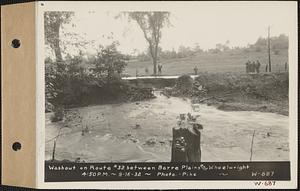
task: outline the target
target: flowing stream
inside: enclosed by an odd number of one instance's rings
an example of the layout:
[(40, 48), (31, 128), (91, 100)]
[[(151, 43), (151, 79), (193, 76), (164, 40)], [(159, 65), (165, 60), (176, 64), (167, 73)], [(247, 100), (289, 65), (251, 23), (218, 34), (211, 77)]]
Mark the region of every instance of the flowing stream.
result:
[[(201, 131), (201, 137), (202, 161), (249, 161), (252, 136), (255, 130), (253, 145), (253, 152), (252, 161), (258, 161), (262, 160), (269, 161), (274, 161), (289, 160), (288, 126), (288, 116), (281, 115), (273, 113), (267, 113), (247, 111), (221, 111), (212, 106), (201, 104), (192, 105), (190, 100), (176, 97), (166, 97), (156, 90), (155, 94), (157, 98), (145, 101), (129, 103), (89, 106), (73, 109), (69, 112), (68, 122), (64, 122), (54, 123), (50, 122), (51, 113), (46, 113), (46, 160), (51, 159), (54, 139), (59, 134), (56, 145), (55, 159), (60, 160), (67, 159), (72, 161), (79, 159), (88, 162), (145, 162), (149, 161), (156, 162), (165, 162), (170, 161), (171, 155), (172, 128), (176, 126), (177, 118), (180, 113), (192, 113), (200, 115), (199, 120), (204, 127)], [(82, 121), (78, 120), (80, 115), (83, 119)], [(87, 129), (83, 133), (82, 129)]]

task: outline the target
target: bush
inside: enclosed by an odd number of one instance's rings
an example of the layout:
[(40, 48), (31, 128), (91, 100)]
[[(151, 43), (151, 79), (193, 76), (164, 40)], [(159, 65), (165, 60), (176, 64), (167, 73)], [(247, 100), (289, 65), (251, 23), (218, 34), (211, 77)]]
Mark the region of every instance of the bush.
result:
[(57, 107), (56, 109), (55, 107), (54, 114), (55, 115), (52, 115), (50, 120), (52, 121), (50, 122), (55, 122), (62, 121), (64, 117), (64, 109), (61, 107)]
[[(127, 64), (128, 58), (127, 56), (120, 53), (117, 49), (118, 42), (115, 42), (105, 47), (100, 47), (98, 53), (92, 61), (86, 62), (81, 54), (73, 57), (69, 56), (62, 62), (54, 62), (48, 59), (45, 60), (45, 65), (46, 97), (47, 101), (56, 107), (63, 107), (65, 108), (79, 106), (87, 104), (102, 102), (109, 100), (118, 99), (122, 97), (126, 94), (128, 87), (121, 79), (121, 74)], [(60, 120), (60, 114), (54, 116), (54, 120)], [(97, 100), (97, 96), (101, 98), (100, 102)], [(90, 67), (83, 67), (88, 66)]]
[(193, 79), (188, 75), (183, 75), (179, 77), (176, 82), (176, 88), (182, 92), (190, 91), (192, 89), (193, 85)]
[(192, 96), (193, 94), (193, 87), (194, 89), (193, 83), (193, 79), (188, 75), (182, 75), (176, 80), (175, 85), (173, 88), (164, 88), (164, 89), (163, 93), (168, 96)]

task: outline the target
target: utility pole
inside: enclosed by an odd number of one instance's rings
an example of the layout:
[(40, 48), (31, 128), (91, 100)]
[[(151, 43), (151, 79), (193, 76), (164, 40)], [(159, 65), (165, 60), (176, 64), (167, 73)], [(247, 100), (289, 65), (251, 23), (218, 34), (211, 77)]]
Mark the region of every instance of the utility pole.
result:
[(268, 54), (269, 68), (269, 72), (271, 72), (271, 62), (270, 47), (270, 25), (268, 28)]

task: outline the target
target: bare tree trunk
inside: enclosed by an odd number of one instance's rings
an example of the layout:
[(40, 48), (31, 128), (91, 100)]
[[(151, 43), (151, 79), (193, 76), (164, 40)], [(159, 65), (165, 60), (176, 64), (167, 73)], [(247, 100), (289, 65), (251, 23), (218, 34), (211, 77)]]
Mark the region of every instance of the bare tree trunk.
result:
[(157, 60), (153, 58), (153, 73), (156, 77), (157, 73)]
[(149, 44), (150, 54), (152, 59), (153, 67), (153, 73), (156, 77), (157, 73), (157, 60), (155, 52), (155, 50), (153, 50), (154, 48), (150, 40), (149, 42), (148, 40)]
[(271, 55), (270, 50), (270, 25), (268, 28), (268, 57), (269, 67), (269, 71), (270, 73), (272, 69), (271, 68), (271, 57), (270, 53)]
[(60, 45), (60, 40), (59, 36), (60, 30), (60, 23), (55, 23), (57, 24), (53, 25), (54, 29), (54, 32), (55, 36), (53, 40), (53, 45), (52, 45), (53, 47), (56, 59), (57, 63), (58, 62), (62, 61), (62, 57)]
[(155, 42), (156, 43), (154, 49), (155, 47), (154, 52), (154, 59), (153, 57), (154, 63), (153, 61), (155, 76), (157, 73), (157, 58), (158, 44), (159, 43)]
[(54, 50), (57, 63), (58, 62), (62, 61), (62, 56), (61, 51), (59, 45), (59, 40), (54, 40), (57, 41), (54, 46), (55, 46)]

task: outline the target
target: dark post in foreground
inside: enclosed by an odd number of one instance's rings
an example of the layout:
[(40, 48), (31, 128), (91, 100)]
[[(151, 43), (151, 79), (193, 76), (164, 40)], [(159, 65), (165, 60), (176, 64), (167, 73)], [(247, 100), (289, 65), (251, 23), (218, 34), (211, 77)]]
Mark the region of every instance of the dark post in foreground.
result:
[[(172, 149), (171, 162), (200, 162), (201, 160), (201, 151), (200, 144), (201, 134), (200, 129), (202, 129), (203, 128), (201, 124), (195, 122), (196, 119), (193, 120), (193, 118), (189, 113), (188, 116), (187, 121), (182, 121), (185, 120), (185, 116), (181, 114), (180, 118), (182, 119), (178, 122), (178, 127), (173, 128), (173, 134)], [(189, 119), (191, 116), (192, 120)]]

